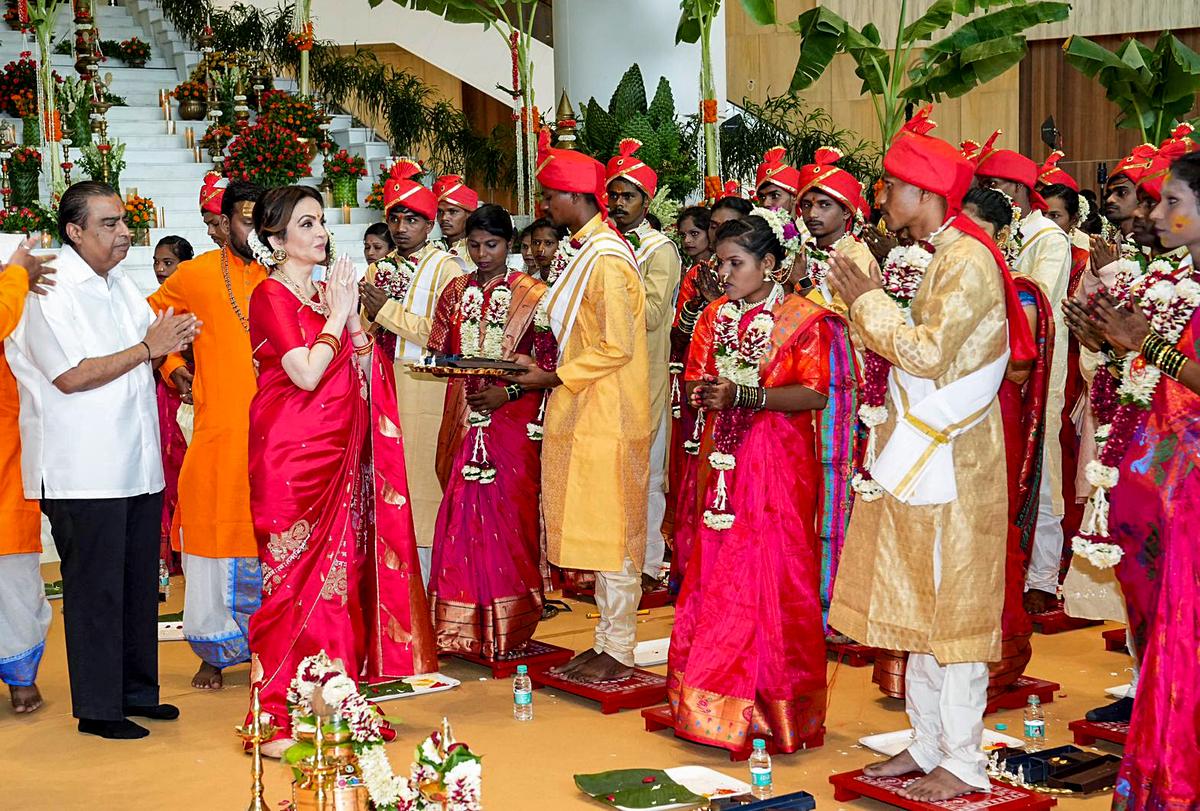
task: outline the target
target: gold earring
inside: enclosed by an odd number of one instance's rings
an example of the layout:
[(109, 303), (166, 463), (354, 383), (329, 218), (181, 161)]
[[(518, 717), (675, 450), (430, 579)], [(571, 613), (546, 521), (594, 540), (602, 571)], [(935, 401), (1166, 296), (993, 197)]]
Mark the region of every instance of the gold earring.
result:
[(289, 257), (288, 253), (283, 248), (277, 248), (272, 251), (272, 259), (278, 264), (283, 264)]

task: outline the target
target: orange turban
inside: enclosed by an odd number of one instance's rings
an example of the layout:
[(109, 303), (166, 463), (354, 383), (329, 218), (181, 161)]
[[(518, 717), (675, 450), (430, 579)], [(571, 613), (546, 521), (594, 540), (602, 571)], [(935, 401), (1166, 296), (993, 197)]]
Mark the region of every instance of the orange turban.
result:
[(425, 172), (417, 161), (407, 158), (402, 158), (393, 165), (384, 187), (384, 208), (385, 216), (393, 207), (402, 206), (430, 220), (435, 220), (437, 212), (437, 200), (432, 191), (415, 179)]
[(215, 171), (210, 171), (205, 175), (199, 195), (199, 206), (202, 212), (220, 215), (224, 191), (227, 185), (227, 180)]
[(635, 185), (645, 193), (651, 199), (656, 196), (658, 179), (656, 171), (634, 155), (642, 145), (640, 141), (630, 138), (625, 138), (619, 143), (619, 154), (611, 159), (607, 165), (606, 185), (615, 179), (620, 178), (627, 180)]

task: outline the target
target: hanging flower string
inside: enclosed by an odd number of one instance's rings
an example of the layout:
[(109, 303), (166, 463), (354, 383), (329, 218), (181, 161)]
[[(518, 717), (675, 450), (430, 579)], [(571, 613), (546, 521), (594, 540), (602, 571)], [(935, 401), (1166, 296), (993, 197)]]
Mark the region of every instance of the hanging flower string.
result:
[[(534, 317), (533, 358), (539, 369), (552, 372), (557, 369), (558, 351), (557, 342), (551, 328), (547, 306), (547, 295), (544, 295), (536, 308)], [(545, 390), (542, 395), (538, 413), (534, 421), (527, 423), (526, 429), (527, 435), (532, 441), (542, 441), (544, 434), (544, 419), (549, 390)]]
[[(460, 302), (460, 353), (465, 357), (480, 357), (498, 361), (503, 355), (503, 338), (511, 301), (511, 288), (502, 280), (486, 297), (473, 273)], [(473, 410), (468, 411), (467, 423), (475, 433), (471, 460), (462, 467), (461, 472), (465, 480), (488, 484), (494, 482), (497, 472), (488, 455), (484, 429), (491, 425), (491, 415)], [(464, 385), (467, 396), (478, 393), (491, 383), (491, 377), (468, 377)]]
[[(1086, 465), (1086, 479), (1094, 488), (1083, 525), (1072, 543), (1073, 550), (1099, 568), (1111, 568), (1121, 561), (1123, 550), (1109, 539), (1109, 493), (1119, 481), (1119, 467), (1135, 437), (1146, 423), (1151, 405), (1162, 378), (1162, 372), (1139, 353), (1128, 352), (1121, 362), (1120, 381), (1101, 370), (1092, 386), (1093, 407), (1102, 424), (1096, 436), (1100, 447), (1098, 458)], [(1139, 308), (1150, 322), (1150, 330), (1171, 345), (1177, 344), (1200, 304), (1200, 286), (1190, 266), (1179, 267), (1163, 258), (1149, 264), (1145, 274), (1115, 288), (1116, 298)]]
[[(730, 302), (723, 304), (718, 311), (714, 326), (714, 359), (718, 377), (738, 385), (756, 387), (761, 386), (759, 365), (770, 346), (770, 338), (775, 323), (771, 310), (782, 296), (782, 287), (776, 284), (764, 303), (748, 307)], [(730, 504), (730, 480), (736, 467), (736, 453), (752, 421), (754, 412), (748, 408), (730, 408), (718, 411), (713, 432), (714, 449), (708, 456), (709, 463), (718, 474), (713, 500), (703, 515), (704, 524), (711, 529), (721, 531), (731, 528), (736, 520)]]
[[(852, 479), (853, 490), (866, 501), (874, 501), (883, 496), (883, 488), (871, 478), (870, 471), (875, 462), (877, 454), (877, 428), (887, 421), (886, 395), (892, 363), (870, 349), (864, 351), (862, 401), (858, 416), (868, 431), (866, 446), (862, 465)], [(884, 290), (906, 313), (922, 282), (935, 253), (934, 238), (949, 226), (949, 220), (926, 239), (910, 244), (897, 246), (889, 252), (882, 269), (882, 285)]]

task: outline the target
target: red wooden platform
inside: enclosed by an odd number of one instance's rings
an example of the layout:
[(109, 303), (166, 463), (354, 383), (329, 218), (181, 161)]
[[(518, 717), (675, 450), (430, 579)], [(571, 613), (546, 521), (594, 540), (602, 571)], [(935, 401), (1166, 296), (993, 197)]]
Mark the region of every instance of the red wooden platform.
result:
[(522, 649), (499, 658), (493, 659), (461, 653), (451, 654), (455, 657), (490, 669), (495, 679), (508, 678), (515, 674), (518, 665), (526, 665), (530, 671), (544, 670), (563, 665), (570, 661), (575, 655), (574, 651), (536, 640), (530, 640)]
[(1055, 609), (1038, 614), (1030, 614), (1030, 619), (1037, 630), (1044, 635), (1050, 635), (1059, 633), (1102, 624), (1101, 621), (1070, 617), (1064, 610), (1062, 601), (1057, 601)]
[(1026, 706), (1029, 695), (1036, 695), (1043, 705), (1053, 702), (1055, 692), (1060, 689), (1060, 684), (1025, 675), (1021, 675), (1009, 689), (998, 695), (989, 702), (985, 710), (985, 715), (999, 710), (1020, 709)]
[(595, 683), (581, 683), (545, 670), (529, 672), (534, 688), (548, 687), (600, 703), (602, 714), (612, 714), (624, 709), (638, 709), (662, 703), (666, 698), (666, 677), (637, 668), (628, 678), (618, 681)]
[(851, 667), (863, 667), (873, 663), (878, 649), (876, 648), (856, 643), (837, 643), (826, 640), (827, 653), (833, 660)]
[[(648, 592), (644, 592), (638, 606), (638, 610), (643, 610), (663, 607), (672, 603), (674, 599), (667, 586), (663, 585)], [(577, 587), (568, 582), (563, 585), (562, 592), (565, 597), (581, 600), (594, 601), (594, 587), (589, 586)]]
[(1128, 653), (1127, 640), (1127, 630), (1124, 628), (1115, 628), (1103, 632), (1102, 637), (1105, 643), (1105, 650), (1124, 653)]
[(1078, 745), (1091, 745), (1097, 740), (1103, 740), (1125, 746), (1130, 724), (1126, 722), (1091, 722), (1083, 719), (1069, 722), (1068, 729), (1074, 733), (1074, 743)]
[(897, 777), (868, 777), (860, 770), (830, 776), (829, 781), (835, 786), (834, 799), (840, 802), (848, 802), (865, 797), (912, 811), (990, 811), (1043, 811), (1057, 804), (1053, 797), (993, 780), (991, 793), (973, 793), (938, 803), (916, 802), (902, 798), (895, 793), (898, 789), (923, 776), (919, 772)]
[[(642, 710), (641, 715), (643, 717), (646, 731), (655, 732), (667, 729), (674, 731), (674, 719), (669, 705), (661, 705)], [(801, 743), (801, 749), (813, 749), (823, 745), (825, 730), (823, 726), (819, 733)], [(780, 753), (771, 736), (763, 733), (754, 733), (753, 738), (761, 738), (765, 741), (768, 754), (774, 756)], [(752, 749), (748, 747), (743, 750), (729, 750), (730, 760), (736, 762), (747, 760), (750, 756)], [(681, 738), (679, 739), (705, 746), (709, 745)]]

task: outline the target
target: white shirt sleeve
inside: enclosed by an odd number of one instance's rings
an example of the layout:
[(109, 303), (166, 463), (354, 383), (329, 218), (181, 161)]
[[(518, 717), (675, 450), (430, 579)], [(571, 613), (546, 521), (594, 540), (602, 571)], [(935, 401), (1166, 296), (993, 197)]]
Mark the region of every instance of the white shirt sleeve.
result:
[(50, 295), (30, 298), (25, 315), (24, 348), (33, 365), (51, 382), (80, 364), (87, 356), (71, 312), (72, 308), (66, 296)]

